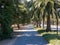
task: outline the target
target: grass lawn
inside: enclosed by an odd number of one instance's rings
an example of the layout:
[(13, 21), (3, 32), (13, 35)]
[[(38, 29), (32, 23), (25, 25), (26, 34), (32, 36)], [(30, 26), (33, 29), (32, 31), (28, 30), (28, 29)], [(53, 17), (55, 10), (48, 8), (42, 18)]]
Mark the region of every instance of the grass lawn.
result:
[(59, 32), (58, 36), (56, 31), (49, 32), (46, 32), (45, 29), (43, 29), (39, 28), (41, 29), (37, 28), (39, 34), (41, 34), (41, 36), (45, 38), (48, 42), (49, 44), (54, 45), (60, 45), (60, 32)]

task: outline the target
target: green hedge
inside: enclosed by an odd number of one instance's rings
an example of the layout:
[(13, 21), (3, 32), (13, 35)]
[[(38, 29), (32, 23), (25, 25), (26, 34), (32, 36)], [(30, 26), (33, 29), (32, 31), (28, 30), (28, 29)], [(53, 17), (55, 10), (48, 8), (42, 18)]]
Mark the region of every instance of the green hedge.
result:
[(6, 28), (8, 29), (3, 32), (0, 28), (0, 40), (11, 38), (13, 37), (13, 29), (11, 28)]
[(2, 35), (3, 35), (0, 27), (0, 41), (2, 39)]

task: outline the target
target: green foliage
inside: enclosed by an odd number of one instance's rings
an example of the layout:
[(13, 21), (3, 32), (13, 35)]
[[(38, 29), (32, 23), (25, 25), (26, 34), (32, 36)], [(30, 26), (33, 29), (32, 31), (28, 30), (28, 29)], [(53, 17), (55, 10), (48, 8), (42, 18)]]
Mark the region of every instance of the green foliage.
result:
[[(41, 18), (44, 18), (46, 14), (46, 11), (48, 15), (53, 14), (55, 12), (52, 13), (53, 10), (57, 11), (56, 10), (56, 3), (55, 5), (54, 1), (50, 0), (46, 1), (47, 0), (36, 0), (35, 2), (32, 0), (28, 2), (26, 2), (26, 0), (25, 1), (24, 3), (21, 3), (20, 0), (0, 0), (0, 22), (2, 26), (1, 25), (0, 36), (6, 38), (10, 37), (13, 31), (11, 28), (11, 25), (14, 23), (18, 24), (22, 23), (20, 24), (30, 23), (30, 22), (32, 19), (33, 17), (33, 20), (37, 22), (40, 21), (41, 21)], [(1, 7), (3, 4), (4, 8)], [(1, 31), (2, 29), (2, 33)], [(54, 4), (53, 5), (53, 3), (54, 3)], [(43, 13), (43, 14), (42, 15), (42, 13)], [(39, 23), (40, 23), (41, 22), (39, 22)]]
[[(43, 36), (45, 40), (47, 40), (49, 44), (53, 45), (57, 44), (55, 45), (60, 45), (60, 31), (58, 36), (56, 32), (58, 31), (47, 32), (43, 29), (40, 30), (38, 30), (38, 33)], [(57, 42), (57, 43), (56, 44), (56, 42)]]
[[(0, 14), (0, 20), (2, 33), (0, 30), (0, 37), (1, 35), (2, 39), (5, 39), (11, 37), (12, 37), (13, 29), (11, 29), (11, 25), (14, 23), (20, 24), (21, 22), (23, 24), (31, 22), (30, 21), (30, 17), (28, 9), (29, 11), (29, 9), (26, 8), (26, 5), (20, 3), (19, 0), (13, 0), (15, 1), (11, 0), (10, 1), (8, 0), (1, 0), (0, 2), (1, 6), (0, 4), (0, 11), (1, 9)], [(3, 4), (4, 8), (1, 7)], [(29, 8), (31, 6), (27, 7)], [(21, 6), (22, 6), (22, 7), (21, 8)]]
[(2, 39), (2, 35), (3, 35), (1, 28), (0, 29), (0, 41)]
[[(11, 29), (11, 26), (13, 22), (13, 16), (14, 12), (13, 11), (13, 6), (14, 8), (12, 0), (8, 1), (2, 1), (0, 2), (1, 6), (0, 4), (0, 11), (1, 9), (0, 14), (0, 19), (1, 29), (0, 33), (1, 31), (0, 37), (1, 35), (1, 39), (4, 39), (12, 37), (13, 29)], [(4, 8), (1, 7), (3, 4)]]
[(3, 35), (2, 39), (4, 39), (11, 38), (13, 35), (13, 29), (6, 26), (3, 31)]

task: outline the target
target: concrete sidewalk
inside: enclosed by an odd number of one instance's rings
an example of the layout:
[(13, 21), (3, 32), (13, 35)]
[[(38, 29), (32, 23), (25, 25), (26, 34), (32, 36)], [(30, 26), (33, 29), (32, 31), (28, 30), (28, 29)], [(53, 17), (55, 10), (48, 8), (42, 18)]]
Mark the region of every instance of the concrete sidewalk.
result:
[(17, 38), (12, 38), (14, 39), (8, 39), (0, 41), (0, 45), (13, 45)]
[[(24, 31), (20, 31), (18, 30), (14, 33), (16, 33), (16, 38), (15, 38), (11, 40), (9, 39), (10, 40), (0, 41), (0, 45), (48, 45), (48, 43), (42, 36), (37, 33), (38, 32), (34, 30), (36, 29), (32, 28), (33, 26), (34, 25), (29, 25), (27, 26), (28, 28)], [(30, 27), (30, 28), (29, 29), (29, 27)]]
[(24, 33), (22, 35), (18, 35), (16, 40), (14, 44), (12, 45), (48, 45), (48, 42), (41, 36), (35, 31), (28, 31), (26, 32), (26, 31), (21, 33)]

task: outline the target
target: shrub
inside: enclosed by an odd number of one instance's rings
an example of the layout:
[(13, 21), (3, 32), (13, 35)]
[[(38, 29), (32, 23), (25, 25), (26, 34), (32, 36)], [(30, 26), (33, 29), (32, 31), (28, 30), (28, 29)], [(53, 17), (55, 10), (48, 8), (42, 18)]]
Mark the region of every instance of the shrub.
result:
[(2, 35), (3, 35), (0, 27), (0, 40), (2, 40)]
[(8, 28), (4, 31), (3, 35), (3, 39), (12, 38), (13, 34), (13, 29), (12, 28)]

